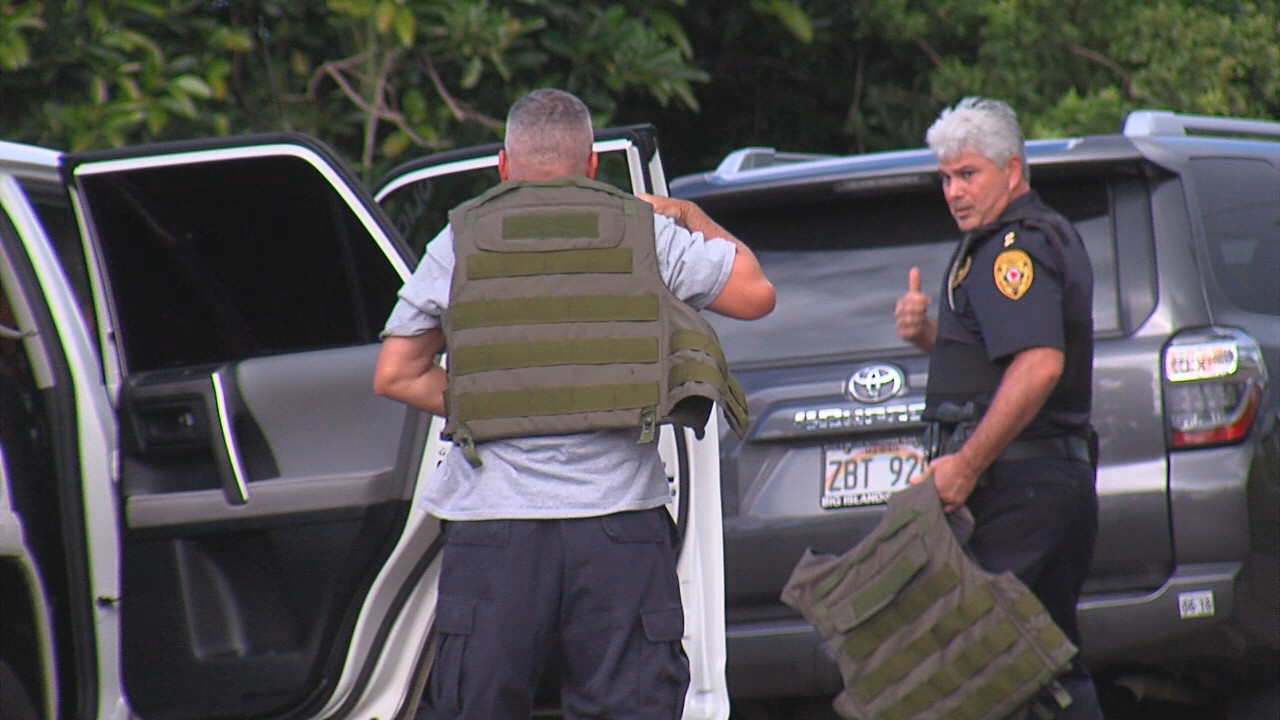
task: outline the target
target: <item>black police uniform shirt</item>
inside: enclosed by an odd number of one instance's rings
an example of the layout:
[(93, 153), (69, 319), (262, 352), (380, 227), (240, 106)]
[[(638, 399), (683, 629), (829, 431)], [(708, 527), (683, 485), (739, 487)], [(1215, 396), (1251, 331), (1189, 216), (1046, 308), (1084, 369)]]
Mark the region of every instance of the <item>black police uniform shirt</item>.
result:
[(959, 245), (942, 283), (937, 339), (930, 363), (927, 403), (932, 409), (945, 400), (961, 405), (972, 400), (981, 412), (990, 402), (1008, 364), (1019, 351), (1037, 347), (1050, 347), (1064, 351), (1064, 373), (1043, 407), (1019, 437), (1029, 438), (1083, 433), (1087, 427), (1091, 400), (1093, 331), (1092, 312), (1092, 270), (1084, 245), (1068, 221), (1042, 202), (1037, 193), (1031, 191), (1012, 201), (995, 223), (971, 231)]

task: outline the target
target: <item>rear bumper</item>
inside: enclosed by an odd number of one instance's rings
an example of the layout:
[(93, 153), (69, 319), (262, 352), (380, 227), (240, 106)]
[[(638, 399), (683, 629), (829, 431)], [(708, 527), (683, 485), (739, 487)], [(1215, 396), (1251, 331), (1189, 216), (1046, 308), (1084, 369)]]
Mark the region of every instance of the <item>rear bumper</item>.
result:
[[(1181, 638), (1199, 634), (1228, 622), (1235, 614), (1236, 581), (1243, 566), (1237, 562), (1180, 565), (1159, 589), (1146, 594), (1085, 595), (1078, 604), (1085, 662), (1094, 666), (1124, 662), (1140, 663), (1152, 660), (1146, 656), (1150, 646), (1174, 644)], [(1203, 615), (1186, 617), (1179, 604), (1185, 600), (1190, 606), (1198, 599), (1194, 608)], [(1212, 614), (1207, 614), (1206, 598), (1212, 599)]]
[[(1085, 596), (1078, 605), (1086, 663), (1094, 667), (1117, 663), (1149, 664), (1165, 657), (1165, 649), (1153, 655), (1154, 646), (1176, 645), (1180, 638), (1196, 635), (1226, 624), (1236, 612), (1235, 584), (1242, 567), (1239, 562), (1181, 565), (1160, 588), (1150, 593)], [(735, 624), (727, 628), (728, 681), (731, 697), (743, 699), (795, 696), (834, 696), (842, 686), (833, 656), (810, 625), (799, 617)], [(1179, 601), (1199, 598), (1198, 612), (1207, 612), (1206, 598), (1212, 598), (1213, 614), (1200, 617), (1183, 617)]]

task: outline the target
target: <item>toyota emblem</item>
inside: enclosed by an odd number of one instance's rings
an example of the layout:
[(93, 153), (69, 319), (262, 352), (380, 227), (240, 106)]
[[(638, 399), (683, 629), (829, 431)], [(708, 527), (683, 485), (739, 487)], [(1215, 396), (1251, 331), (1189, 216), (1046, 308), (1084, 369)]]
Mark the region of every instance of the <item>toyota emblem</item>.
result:
[(901, 393), (905, 388), (905, 379), (901, 370), (891, 365), (877, 364), (864, 367), (855, 372), (849, 379), (847, 383), (848, 392), (856, 399), (864, 403), (876, 403), (885, 401)]

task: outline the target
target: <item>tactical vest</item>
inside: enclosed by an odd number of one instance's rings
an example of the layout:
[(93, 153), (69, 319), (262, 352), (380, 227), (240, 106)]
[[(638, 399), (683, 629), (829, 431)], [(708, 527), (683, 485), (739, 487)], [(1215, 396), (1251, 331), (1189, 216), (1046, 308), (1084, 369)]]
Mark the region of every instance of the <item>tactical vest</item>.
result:
[(843, 718), (863, 720), (997, 720), (1025, 713), (1030, 699), (1043, 687), (1051, 686), (1056, 704), (1066, 708), (1071, 698), (1054, 678), (1066, 670), (1078, 650), (1052, 620), (1040, 601), (1011, 573), (992, 574), (979, 567), (961, 548), (973, 529), (973, 517), (962, 507), (945, 516), (931, 479), (894, 494), (880, 523), (871, 534), (841, 556), (806, 552), (782, 592), (782, 601), (801, 612), (833, 651), (845, 686), (832, 705)]
[(660, 422), (692, 427), (700, 436), (714, 403), (721, 403), (731, 428), (740, 435), (748, 422), (744, 393), (730, 373), (714, 329), (693, 308), (672, 294), (658, 271), (652, 206), (633, 196), (583, 177), (544, 183), (504, 183), (450, 212), (456, 258), (449, 305), (442, 319), (448, 353), (447, 423), (443, 434), (461, 447), (474, 466), (480, 463), (473, 444), (493, 439), (636, 428), (641, 443), (653, 442)]

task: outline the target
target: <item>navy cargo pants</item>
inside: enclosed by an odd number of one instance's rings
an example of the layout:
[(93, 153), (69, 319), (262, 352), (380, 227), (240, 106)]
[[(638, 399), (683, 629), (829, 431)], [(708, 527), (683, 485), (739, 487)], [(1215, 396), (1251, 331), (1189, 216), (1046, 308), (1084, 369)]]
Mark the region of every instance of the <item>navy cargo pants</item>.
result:
[(489, 720), (529, 718), (540, 675), (551, 661), (562, 667), (561, 696), (564, 718), (679, 719), (689, 681), (688, 661), (682, 646), (683, 618), (674, 547), (674, 527), (667, 509), (660, 508), (580, 519), (464, 521), (443, 523), (444, 544), (435, 627), (441, 638), (424, 699), (425, 717)]
[[(1092, 559), (1098, 524), (1094, 468), (1089, 463), (1058, 458), (1040, 458), (994, 463), (966, 503), (975, 519), (975, 529), (967, 546), (980, 565), (990, 572), (1011, 571), (1034, 592), (1059, 627), (1079, 648), (1080, 636), (1075, 608)], [(1078, 663), (1059, 681), (1072, 694), (1072, 706), (1059, 711), (1056, 718), (1075, 720), (1101, 720), (1102, 716), (1092, 680)]]

